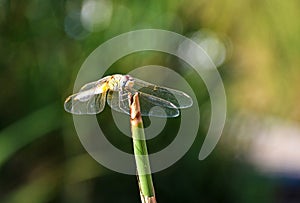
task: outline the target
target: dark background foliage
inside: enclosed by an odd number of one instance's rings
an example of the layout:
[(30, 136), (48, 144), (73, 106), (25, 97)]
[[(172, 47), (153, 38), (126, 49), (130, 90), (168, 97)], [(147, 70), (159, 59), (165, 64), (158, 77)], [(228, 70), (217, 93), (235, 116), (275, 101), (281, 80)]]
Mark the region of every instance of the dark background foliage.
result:
[[(106, 74), (123, 73), (140, 66), (154, 64), (171, 67), (183, 75), (192, 87), (202, 89), (197, 97), (201, 112), (201, 122), (197, 138), (188, 153), (179, 161), (171, 167), (153, 175), (158, 202), (300, 202), (299, 164), (300, 156), (299, 131), (300, 111), (299, 105), (300, 25), (300, 2), (296, 0), (284, 1), (275, 0), (271, 1), (196, 0), (186, 1), (173, 0), (161, 1), (114, 0), (104, 1), (96, 7), (99, 11), (86, 22), (80, 20), (80, 12), (89, 1), (32, 0), (28, 1), (0, 0), (0, 85), (1, 89), (0, 104), (0, 202), (29, 202), (33, 203), (76, 202), (140, 202), (136, 177), (117, 173), (104, 168), (89, 156), (79, 141), (72, 122), (72, 116), (63, 110), (63, 102), (71, 93), (78, 70), (88, 55), (103, 42), (122, 33), (137, 29), (150, 28), (170, 30), (207, 44), (207, 50), (216, 64), (224, 82), (227, 96), (228, 110), (226, 125), (220, 141), (211, 155), (202, 162), (197, 159), (210, 119), (210, 100), (202, 80), (186, 69), (182, 63), (165, 54), (149, 52), (132, 54), (115, 63)], [(111, 121), (110, 109), (107, 107), (98, 117), (99, 124), (106, 122), (105, 129), (111, 135), (107, 138), (115, 145), (125, 151), (131, 151), (131, 142), (122, 135)], [(174, 139), (178, 123), (177, 119), (168, 121), (168, 129), (164, 130), (159, 137), (149, 141), (149, 151), (154, 152), (164, 148)], [(215, 39), (211, 45), (207, 39)]]

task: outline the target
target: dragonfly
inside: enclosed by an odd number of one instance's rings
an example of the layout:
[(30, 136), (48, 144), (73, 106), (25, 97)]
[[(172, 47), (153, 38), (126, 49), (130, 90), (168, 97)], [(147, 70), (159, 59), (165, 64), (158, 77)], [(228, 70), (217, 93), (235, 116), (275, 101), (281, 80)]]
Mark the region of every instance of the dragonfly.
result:
[(193, 102), (190, 96), (181, 91), (156, 85), (133, 77), (129, 75), (114, 74), (114, 75), (107, 76), (96, 81), (85, 84), (78, 92), (70, 96), (65, 100), (64, 107), (67, 112), (77, 115), (97, 114), (103, 111), (107, 100), (108, 105), (114, 110), (130, 115), (129, 100), (129, 95), (139, 94), (139, 98), (141, 109), (141, 116), (168, 117), (177, 117), (180, 113), (179, 109), (187, 108), (192, 106)]

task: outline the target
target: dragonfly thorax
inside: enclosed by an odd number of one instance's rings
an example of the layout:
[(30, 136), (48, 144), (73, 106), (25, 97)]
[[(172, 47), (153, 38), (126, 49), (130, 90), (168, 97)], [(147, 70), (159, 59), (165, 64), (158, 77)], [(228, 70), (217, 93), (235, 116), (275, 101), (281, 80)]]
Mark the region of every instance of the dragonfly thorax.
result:
[(127, 75), (116, 74), (111, 76), (110, 77), (108, 80), (108, 89), (114, 91), (119, 91), (123, 88), (129, 86), (134, 80), (131, 76)]
[(119, 74), (115, 74), (115, 75), (110, 76), (107, 81), (107, 85), (109, 90), (116, 91), (120, 90), (119, 89), (121, 79), (123, 76)]

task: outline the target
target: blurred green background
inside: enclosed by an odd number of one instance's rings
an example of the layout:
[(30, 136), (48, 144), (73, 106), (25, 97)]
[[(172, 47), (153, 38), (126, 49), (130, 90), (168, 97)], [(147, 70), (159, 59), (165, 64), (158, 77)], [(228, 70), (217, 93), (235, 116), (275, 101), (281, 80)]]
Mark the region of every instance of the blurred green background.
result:
[[(203, 81), (176, 59), (161, 53), (148, 52), (133, 54), (117, 62), (106, 74), (128, 72), (121, 67), (133, 68), (150, 64), (155, 64), (172, 67), (184, 76), (193, 88), (199, 90), (197, 96), (201, 112), (201, 123), (197, 138), (188, 153), (179, 161), (171, 167), (153, 175), (156, 193), (158, 202), (300, 202), (300, 109), (299, 104), (300, 54), (300, 4), (298, 0), (281, 1), (277, 0), (269, 1), (196, 0), (186, 1), (169, 0), (165, 1), (130, 1), (88, 0), (84, 1), (32, 0), (28, 1), (0, 0), (0, 82), (1, 90), (0, 109), (0, 202), (14, 203), (95, 202), (140, 202), (136, 177), (117, 173), (104, 168), (88, 155), (79, 140), (74, 128), (71, 115), (63, 111), (63, 102), (72, 92), (74, 82), (79, 68), (89, 54), (103, 42), (122, 33), (138, 29), (151, 28), (170, 30), (191, 38), (204, 47), (217, 66), (224, 82), (227, 96), (228, 108), (226, 125), (220, 141), (211, 155), (202, 162), (197, 159), (210, 120), (210, 102)], [(163, 131), (160, 136), (149, 142), (149, 153), (160, 150), (173, 140), (177, 130), (178, 120), (169, 119), (169, 128)], [(105, 126), (111, 142), (125, 151), (131, 151), (131, 142), (122, 135), (111, 122)], [(109, 108), (98, 116), (99, 124), (112, 119)]]

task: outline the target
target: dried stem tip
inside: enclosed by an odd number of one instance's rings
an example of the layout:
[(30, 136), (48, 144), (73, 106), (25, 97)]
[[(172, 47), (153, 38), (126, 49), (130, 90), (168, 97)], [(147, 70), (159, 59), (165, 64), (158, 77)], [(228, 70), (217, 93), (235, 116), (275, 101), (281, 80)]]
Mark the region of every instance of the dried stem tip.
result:
[(135, 93), (133, 97), (130, 93), (129, 95), (130, 107), (130, 114), (131, 124), (135, 125), (139, 125), (137, 124), (142, 123), (142, 119), (140, 110), (140, 106), (138, 97), (138, 93)]

